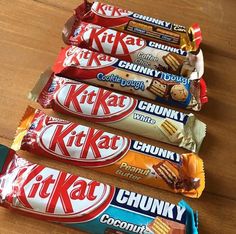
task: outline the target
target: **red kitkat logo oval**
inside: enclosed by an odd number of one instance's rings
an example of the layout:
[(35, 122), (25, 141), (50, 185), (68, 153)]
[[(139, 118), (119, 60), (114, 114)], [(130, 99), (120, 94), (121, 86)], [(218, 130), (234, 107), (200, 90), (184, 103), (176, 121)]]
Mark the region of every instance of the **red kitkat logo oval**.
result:
[(90, 220), (102, 213), (108, 206), (114, 194), (114, 188), (108, 185), (93, 181), (74, 175), (41, 166), (34, 166), (28, 170), (22, 170), (19, 174), (20, 178), (25, 179), (21, 189), (17, 194), (17, 202), (13, 205), (18, 209), (25, 209), (35, 215), (50, 221), (61, 222), (82, 222)]
[(79, 116), (84, 118), (89, 119), (95, 122), (111, 122), (118, 121), (127, 116), (134, 110), (137, 104), (137, 100), (130, 97), (126, 96), (106, 90), (85, 84), (72, 82), (66, 82), (62, 87), (56, 94), (55, 100), (57, 105), (67, 112), (71, 113), (76, 116)]
[(83, 23), (84, 30), (83, 35), (83, 40), (86, 42), (87, 46), (86, 48), (114, 56), (118, 56), (129, 55), (141, 49), (146, 46), (146, 41), (141, 38), (137, 37), (110, 29), (104, 28), (103, 27), (99, 28), (95, 25), (91, 24), (87, 24), (87, 26), (86, 27)]
[(118, 61), (119, 60), (110, 56), (94, 52), (88, 50), (73, 46), (69, 46), (65, 54), (65, 58), (63, 62), (63, 66), (66, 67), (70, 67), (68, 66), (75, 67), (85, 69), (97, 69), (107, 67), (112, 65)]
[(92, 167), (96, 167), (105, 166), (113, 163), (123, 157), (126, 153), (129, 148), (130, 144), (130, 140), (127, 138), (109, 133), (101, 130), (90, 128), (85, 126), (72, 123), (67, 123), (63, 124), (50, 124), (46, 126), (39, 136), (39, 140), (40, 146), (45, 152), (55, 156), (63, 159), (76, 161), (80, 166)]
[(132, 14), (132, 12), (127, 10), (122, 9), (118, 7), (110, 5), (104, 3), (94, 2), (91, 9), (94, 13), (103, 17), (116, 18), (124, 17)]

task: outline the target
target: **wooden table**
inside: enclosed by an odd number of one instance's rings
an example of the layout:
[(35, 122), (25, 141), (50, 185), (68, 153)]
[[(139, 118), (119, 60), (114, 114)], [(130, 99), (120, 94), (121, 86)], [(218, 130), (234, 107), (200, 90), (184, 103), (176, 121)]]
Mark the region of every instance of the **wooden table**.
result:
[[(209, 102), (200, 113), (195, 114), (208, 125), (207, 136), (200, 152), (201, 157), (205, 160), (206, 184), (205, 191), (200, 199), (186, 199), (194, 209), (199, 210), (199, 229), (201, 234), (223, 234), (235, 233), (236, 205), (236, 149), (235, 145), (236, 135), (236, 81), (235, 77), (236, 71), (236, 1), (232, 0), (204, 0), (186, 1), (162, 0), (157, 1), (151, 0), (142, 1), (138, 0), (120, 1), (111, 0), (109, 2), (124, 8), (170, 21), (185, 25), (190, 25), (196, 21), (201, 25), (204, 39), (202, 46), (205, 58), (205, 76), (208, 86)], [(28, 104), (38, 107), (40, 106), (27, 100), (26, 96), (34, 85), (40, 73), (54, 61), (60, 48), (63, 44), (61, 38), (61, 29), (67, 18), (71, 15), (73, 10), (81, 1), (77, 0), (64, 1), (46, 0), (18, 0), (12, 1), (0, 0), (0, 63), (1, 67), (0, 78), (0, 143), (10, 146), (19, 121)], [(19, 152), (22, 156), (34, 162), (75, 173), (79, 173), (83, 176), (155, 197), (173, 202), (178, 202), (182, 196), (130, 182), (75, 167), (43, 158), (37, 157), (25, 152)], [(0, 207), (0, 234), (21, 233), (27, 234), (48, 233), (83, 233), (66, 227), (29, 218)], [(136, 137), (149, 143), (162, 146), (157, 142)], [(116, 130), (105, 128), (107, 130), (129, 136), (131, 135)], [(168, 148), (180, 152), (184, 151), (169, 146)], [(99, 127), (99, 125), (85, 123), (89, 125)], [(46, 112), (56, 116), (52, 111)], [(78, 120), (82, 123), (86, 122)]]

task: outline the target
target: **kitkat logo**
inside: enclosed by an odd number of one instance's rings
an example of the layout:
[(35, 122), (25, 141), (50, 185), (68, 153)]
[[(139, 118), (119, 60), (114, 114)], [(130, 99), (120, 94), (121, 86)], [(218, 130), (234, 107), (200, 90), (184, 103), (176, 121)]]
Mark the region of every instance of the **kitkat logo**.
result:
[(70, 66), (85, 69), (96, 69), (110, 66), (114, 64), (114, 63), (118, 61), (118, 59), (111, 57), (107, 55), (101, 54), (87, 50), (88, 49), (82, 49), (78, 47), (73, 46), (69, 46), (67, 50), (65, 56), (64, 63), (63, 61), (63, 66), (66, 67)]
[(101, 53), (103, 53), (115, 56), (128, 55), (135, 52), (136, 51), (142, 49), (146, 44), (145, 40), (143, 40), (143, 39), (110, 29), (93, 27), (89, 24), (86, 31), (83, 34), (83, 40), (88, 44), (88, 48), (92, 50), (95, 50)]
[(18, 200), (15, 204), (16, 208), (21, 209), (27, 209), (27, 211), (39, 216), (44, 217), (46, 220), (58, 222), (84, 222), (93, 219), (104, 211), (110, 203), (111, 200), (114, 194), (114, 188), (105, 184), (100, 183), (96, 181), (92, 181), (81, 177), (41, 166), (35, 166), (29, 171), (24, 169), (19, 173), (19, 177), (24, 179), (21, 191), (17, 192)]
[(111, 122), (118, 121), (127, 116), (134, 110), (137, 104), (136, 100), (130, 97), (126, 96), (106, 90), (85, 84), (72, 82), (68, 82), (63, 85), (61, 89), (57, 92), (55, 100), (57, 105), (65, 111), (72, 113), (74, 115), (78, 116), (98, 122)]
[(124, 17), (132, 14), (132, 12), (127, 10), (124, 10), (120, 8), (113, 6), (102, 3), (96, 2), (92, 5), (92, 9), (91, 9), (94, 13), (103, 17), (116, 18)]
[(68, 124), (50, 124), (44, 128), (39, 137), (40, 141), (40, 146), (45, 152), (65, 160), (70, 160), (75, 162), (81, 166), (92, 167), (96, 167), (105, 166), (113, 163), (118, 160), (125, 155), (130, 145), (130, 140), (124, 137), (116, 135), (96, 129), (90, 128), (85, 126), (72, 123)]

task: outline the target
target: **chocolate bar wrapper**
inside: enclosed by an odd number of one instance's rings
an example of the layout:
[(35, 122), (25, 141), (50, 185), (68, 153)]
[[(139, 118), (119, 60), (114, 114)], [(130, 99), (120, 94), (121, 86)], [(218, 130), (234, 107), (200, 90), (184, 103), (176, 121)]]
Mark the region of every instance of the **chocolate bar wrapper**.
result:
[(202, 106), (207, 100), (205, 83), (203, 79), (189, 79), (185, 77), (167, 73), (128, 62), (103, 54), (73, 46), (70, 46), (61, 50), (53, 67), (53, 70), (57, 75), (84, 82), (128, 93), (165, 103), (171, 105), (194, 110), (200, 110)]
[(38, 101), (44, 108), (50, 108), (58, 112), (75, 116), (94, 122), (99, 123), (139, 135), (185, 148), (197, 153), (205, 136), (206, 125), (200, 121), (192, 114), (185, 114), (181, 112), (161, 106), (103, 89), (54, 75), (49, 72), (43, 74), (29, 96), (30, 99)]
[[(203, 54), (200, 49), (196, 55), (189, 52), (173, 47), (162, 44), (152, 41), (148, 41), (139, 37), (137, 37), (89, 23), (76, 21), (72, 26), (64, 29), (65, 34), (64, 39), (65, 43), (70, 44), (109, 55), (120, 59), (153, 69), (154, 69), (194, 79), (202, 77), (204, 70)], [(66, 35), (71, 35), (67, 37)]]
[(172, 231), (181, 230), (179, 233), (198, 233), (196, 220), (192, 209), (190, 210), (186, 203), (181, 202), (179, 206), (156, 198), (149, 197), (92, 180), (84, 178), (78, 175), (74, 175), (30, 162), (18, 156), (15, 151), (0, 144), (0, 205), (29, 216), (47, 221), (59, 223), (74, 228), (83, 230), (89, 233), (98, 234), (107, 233), (107, 229), (113, 229), (125, 233), (148, 233), (148, 226), (157, 217), (162, 218), (168, 225)]
[(82, 20), (86, 22), (95, 24), (100, 25), (107, 28), (111, 28), (128, 34), (132, 34), (141, 37), (145, 39), (167, 44), (174, 47), (189, 51), (196, 51), (199, 47), (202, 40), (202, 36), (200, 28), (197, 23), (194, 24), (188, 29), (184, 26), (168, 22), (162, 20), (147, 16), (127, 10), (122, 9), (118, 7), (99, 2), (89, 3), (88, 1), (84, 1), (84, 3), (77, 7), (73, 16), (68, 20), (67, 24), (71, 24), (71, 21), (77, 20), (78, 21)]
[(182, 155), (157, 147), (100, 130), (87, 127), (79, 124), (48, 116), (40, 110), (28, 107), (18, 128), (12, 148), (16, 150), (22, 149), (41, 156), (45, 156), (68, 163), (92, 169), (115, 176), (147, 185), (186, 195), (190, 197), (197, 198), (201, 195), (205, 185), (203, 162), (197, 155), (191, 153)]

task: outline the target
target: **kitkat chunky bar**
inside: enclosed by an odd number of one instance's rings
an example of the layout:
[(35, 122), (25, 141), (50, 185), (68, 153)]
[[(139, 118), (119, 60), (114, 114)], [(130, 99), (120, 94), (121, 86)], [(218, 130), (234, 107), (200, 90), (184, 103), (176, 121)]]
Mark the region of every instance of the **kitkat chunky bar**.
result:
[(206, 91), (206, 87), (203, 79), (189, 79), (185, 77), (167, 73), (125, 61), (103, 54), (73, 46), (70, 46), (61, 50), (53, 67), (53, 70), (57, 75), (84, 82), (97, 85), (104, 87), (129, 93), (161, 102), (180, 107), (195, 110), (200, 110), (203, 104), (207, 102)]
[(90, 3), (85, 0), (75, 11), (74, 16), (68, 20), (67, 24), (71, 24), (71, 21), (77, 20), (78, 21), (82, 20), (86, 22), (95, 24), (100, 25), (104, 27), (115, 29), (115, 30), (139, 36), (149, 40), (157, 41), (162, 43), (189, 51), (196, 51), (199, 47), (202, 40), (202, 36), (201, 31), (199, 25), (195, 23), (188, 29), (184, 26), (167, 22), (159, 19), (154, 18), (130, 11), (122, 9), (118, 7), (98, 2)]
[(204, 70), (203, 54), (201, 50), (195, 55), (189, 52), (173, 47), (152, 41), (148, 41), (139, 37), (134, 36), (96, 25), (80, 21), (75, 23), (75, 25), (70, 29), (66, 29), (70, 32), (68, 37), (64, 36), (64, 41), (69, 44), (70, 44), (91, 50), (110, 55), (117, 58), (153, 69), (171, 73), (172, 74), (179, 75), (193, 79), (202, 77)]
[(57, 160), (88, 168), (129, 180), (174, 192), (183, 194), (190, 197), (197, 198), (201, 195), (205, 185), (203, 162), (197, 155), (191, 153), (182, 155), (157, 147), (100, 130), (87, 127), (79, 124), (48, 116), (41, 111), (28, 107), (18, 128), (12, 148), (16, 150), (21, 149), (43, 156), (47, 156)]
[(140, 100), (100, 88), (54, 75), (49, 72), (42, 75), (35, 87), (30, 94), (30, 99), (36, 100), (45, 108), (51, 108), (58, 112), (76, 116), (91, 121), (107, 125), (119, 129), (123, 130), (146, 137), (182, 147), (197, 153), (205, 136), (206, 125), (200, 121), (192, 114), (188, 114)]
[(183, 200), (177, 205), (151, 197), (146, 196), (95, 181), (40, 165), (32, 163), (18, 156), (15, 151), (0, 144), (0, 205), (26, 215), (47, 221), (55, 222), (85, 231), (89, 233), (98, 234), (116, 233), (117, 234), (132, 233), (147, 234), (149, 233), (156, 234), (160, 233), (158, 227), (154, 226), (158, 218), (163, 222), (171, 233), (192, 234), (198, 234), (197, 223), (197, 215)]

